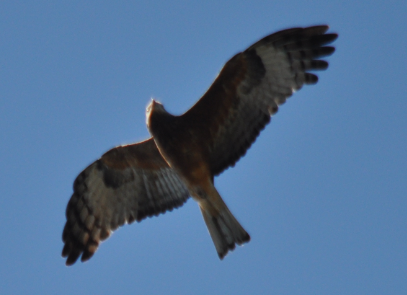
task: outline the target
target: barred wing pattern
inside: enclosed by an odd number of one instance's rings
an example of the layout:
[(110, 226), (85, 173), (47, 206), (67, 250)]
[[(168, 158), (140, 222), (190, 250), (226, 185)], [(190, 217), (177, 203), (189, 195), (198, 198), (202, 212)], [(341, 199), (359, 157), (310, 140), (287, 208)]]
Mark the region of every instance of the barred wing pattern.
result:
[(205, 126), (207, 130), (202, 136), (210, 139), (205, 142), (208, 150), (210, 166), (213, 175), (217, 175), (234, 164), (245, 154), (260, 132), (270, 121), (270, 116), (276, 113), (280, 105), (297, 90), (305, 84), (315, 84), (319, 77), (307, 71), (324, 70), (329, 66), (327, 62), (318, 58), (334, 53), (334, 47), (323, 46), (332, 42), (337, 38), (337, 34), (325, 34), (329, 26), (317, 26), (305, 28), (295, 28), (281, 31), (270, 35), (255, 43), (243, 52), (236, 55), (226, 63), (216, 80), (196, 105), (183, 115), (190, 126), (195, 123), (197, 130)]
[(97, 249), (100, 242), (108, 238), (113, 231), (125, 223), (131, 223), (135, 220), (140, 221), (145, 218), (172, 210), (183, 205), (189, 197), (188, 191), (182, 182), (161, 156), (152, 138), (136, 144), (113, 148), (79, 174), (74, 183), (74, 192), (68, 204), (66, 211), (67, 221), (63, 231), (63, 240), (65, 244), (61, 255), (67, 258), (66, 265), (72, 265), (82, 255), (81, 260), (85, 261), (91, 258)]

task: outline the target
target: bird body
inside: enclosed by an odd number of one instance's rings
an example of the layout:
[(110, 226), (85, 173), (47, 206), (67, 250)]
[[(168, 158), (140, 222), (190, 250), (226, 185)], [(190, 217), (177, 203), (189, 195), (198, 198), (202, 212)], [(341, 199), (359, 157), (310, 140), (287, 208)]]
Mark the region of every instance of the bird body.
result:
[[(218, 254), (222, 260), (229, 250), (235, 249), (235, 243), (239, 245), (250, 240), (250, 236), (243, 228), (232, 214), (222, 199), (215, 187), (213, 182), (214, 178), (209, 166), (211, 149), (207, 146), (208, 131), (204, 124), (197, 127), (192, 124), (188, 124), (183, 116), (173, 116), (167, 112), (161, 104), (153, 100), (147, 108), (147, 126), (150, 133), (153, 137), (157, 147), (163, 157), (169, 165), (177, 174), (186, 186), (190, 195), (198, 203), (208, 229), (217, 250)], [(185, 143), (180, 146), (180, 142)]]

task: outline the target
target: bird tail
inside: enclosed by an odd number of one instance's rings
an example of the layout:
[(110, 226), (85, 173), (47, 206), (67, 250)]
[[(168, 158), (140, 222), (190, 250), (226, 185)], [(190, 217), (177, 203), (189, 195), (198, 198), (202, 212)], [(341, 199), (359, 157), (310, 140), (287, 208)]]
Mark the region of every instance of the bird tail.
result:
[(229, 250), (233, 250), (235, 248), (235, 244), (240, 245), (250, 241), (250, 236), (235, 218), (226, 205), (217, 191), (214, 189), (216, 193), (215, 196), (212, 196), (204, 201), (199, 202), (200, 208), (204, 219), (220, 259), (223, 259)]

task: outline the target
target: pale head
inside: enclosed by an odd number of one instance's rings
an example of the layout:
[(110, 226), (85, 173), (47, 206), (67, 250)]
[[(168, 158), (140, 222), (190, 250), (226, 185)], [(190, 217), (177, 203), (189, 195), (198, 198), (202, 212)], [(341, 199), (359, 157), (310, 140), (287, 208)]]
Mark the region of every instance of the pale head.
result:
[(153, 112), (156, 113), (167, 113), (162, 104), (157, 101), (153, 99), (151, 99), (151, 101), (148, 105), (146, 109), (146, 122), (148, 127), (149, 125), (149, 120)]

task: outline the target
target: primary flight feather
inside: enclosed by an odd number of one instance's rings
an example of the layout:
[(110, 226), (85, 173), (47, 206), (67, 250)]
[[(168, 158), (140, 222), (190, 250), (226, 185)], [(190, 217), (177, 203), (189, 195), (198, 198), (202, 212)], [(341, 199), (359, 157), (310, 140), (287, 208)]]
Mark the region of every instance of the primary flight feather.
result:
[(214, 177), (236, 163), (246, 152), (281, 104), (305, 84), (316, 84), (318, 77), (308, 71), (325, 70), (329, 64), (319, 58), (332, 54), (335, 48), (327, 45), (337, 39), (337, 34), (327, 32), (328, 26), (287, 29), (267, 36), (233, 57), (227, 62), (209, 89), (191, 109), (179, 116), (170, 115), (160, 103), (152, 100), (146, 110), (147, 126), (152, 138), (139, 143), (113, 148), (79, 174), (74, 183), (73, 193), (66, 210), (66, 221), (62, 238), (65, 245), (62, 252), (62, 257), (67, 257), (66, 264), (71, 265), (81, 256), (82, 262), (91, 259), (101, 241), (105, 240), (118, 226), (168, 211), (183, 205), (190, 196), (197, 201), (218, 254), (221, 259), (232, 249), (250, 240), (250, 236), (231, 213), (214, 186)]

